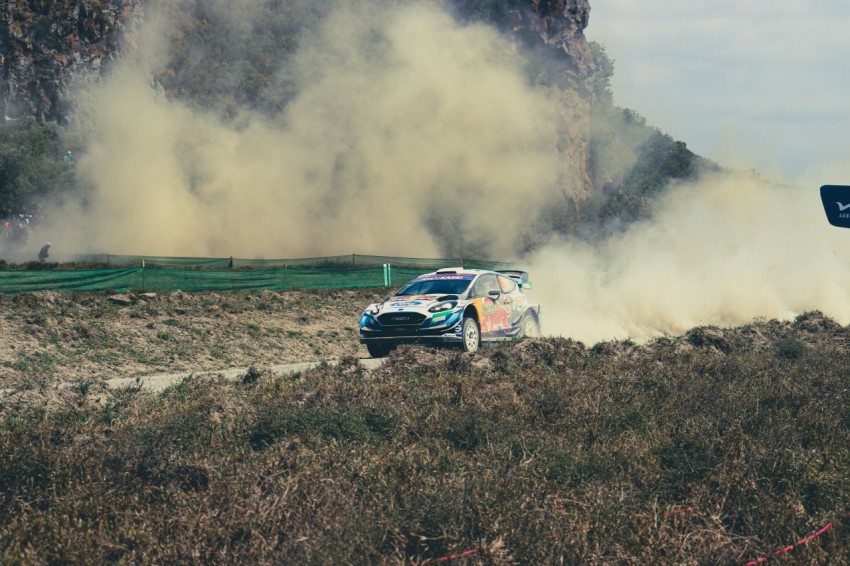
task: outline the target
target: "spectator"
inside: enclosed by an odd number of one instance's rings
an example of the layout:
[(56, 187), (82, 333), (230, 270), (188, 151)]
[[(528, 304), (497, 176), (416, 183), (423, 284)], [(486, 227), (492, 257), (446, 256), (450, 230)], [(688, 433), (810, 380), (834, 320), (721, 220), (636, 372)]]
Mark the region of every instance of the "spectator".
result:
[(38, 255), (38, 259), (40, 263), (44, 263), (49, 256), (48, 251), (51, 246), (51, 242), (47, 242), (40, 250)]

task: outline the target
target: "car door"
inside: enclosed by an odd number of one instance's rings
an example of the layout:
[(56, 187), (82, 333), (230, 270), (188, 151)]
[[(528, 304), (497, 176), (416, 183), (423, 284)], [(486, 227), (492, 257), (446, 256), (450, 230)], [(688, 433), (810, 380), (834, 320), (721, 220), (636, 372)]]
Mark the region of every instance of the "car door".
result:
[(521, 319), (527, 307), (527, 300), (524, 295), (520, 292), (516, 283), (513, 279), (503, 275), (499, 275), (498, 278), (499, 285), (502, 292), (501, 302), (507, 312), (507, 318), (506, 331), (508, 335), (512, 336), (516, 334), (519, 330)]
[(482, 315), (481, 328), (482, 338), (491, 338), (504, 337), (509, 327), (509, 311), (505, 302), (506, 296), (501, 290), (497, 277), (493, 274), (484, 274), (476, 282), (472, 293), (475, 298), (481, 300), (481, 311)]

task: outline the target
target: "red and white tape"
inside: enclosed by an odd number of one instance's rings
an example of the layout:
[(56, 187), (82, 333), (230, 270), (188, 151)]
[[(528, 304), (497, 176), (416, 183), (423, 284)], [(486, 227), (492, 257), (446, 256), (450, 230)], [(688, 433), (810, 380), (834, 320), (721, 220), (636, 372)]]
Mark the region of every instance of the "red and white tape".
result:
[[(814, 533), (805, 537), (794, 544), (790, 544), (778, 550), (771, 554), (746, 563), (745, 566), (756, 566), (764, 563), (773, 558), (785, 554), (818, 538), (827, 532), (834, 526), (839, 523), (850, 518), (850, 512), (839, 519), (830, 522)], [(428, 559), (422, 562), (422, 566), (439, 562), (445, 562), (472, 555), (478, 553), (477, 548), (459, 553), (449, 555), (438, 558)], [(671, 510), (667, 515), (673, 515), (687, 512), (694, 511), (694, 507), (690, 506)], [(585, 526), (585, 531), (590, 529)], [(572, 531), (570, 534), (577, 531)]]
[(746, 563), (746, 566), (755, 566), (766, 562), (773, 557), (777, 557), (792, 551), (796, 548), (804, 545), (821, 536), (827, 532), (837, 523), (850, 518), (850, 513), (835, 521), (831, 521), (823, 527), (814, 533), (802, 539), (796, 543), (781, 548), (773, 553), (773, 554), (761, 557), (753, 561)]

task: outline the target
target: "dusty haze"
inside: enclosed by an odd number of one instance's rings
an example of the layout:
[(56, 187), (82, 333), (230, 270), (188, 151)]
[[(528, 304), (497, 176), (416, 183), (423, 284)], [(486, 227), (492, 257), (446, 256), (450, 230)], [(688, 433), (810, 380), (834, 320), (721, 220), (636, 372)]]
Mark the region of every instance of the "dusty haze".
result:
[(523, 219), (542, 208), (541, 200), (555, 191), (557, 154), (552, 124), (553, 100), (527, 86), (520, 67), (522, 62), (507, 41), (486, 25), (462, 27), (434, 6), (420, 4), (380, 9), (368, 3), (356, 3), (332, 13), (301, 47), (288, 72), (297, 79), (299, 93), (282, 114), (269, 118), (248, 111), (228, 122), (161, 95), (150, 80), (162, 67), (170, 17), (149, 17), (135, 49), (106, 80), (81, 91), (80, 127), (87, 141), (87, 151), (79, 163), (79, 173), (95, 187), (88, 209), (73, 215), (64, 204), (65, 224), (74, 228), (60, 238), (67, 248), (129, 254), (284, 258), (352, 253), (439, 256), (441, 251), (431, 233), (470, 253), (511, 254), (517, 247), (515, 235), (523, 229)]
[(625, 232), (598, 244), (554, 243), (529, 258), (528, 264), (535, 276), (534, 296), (545, 304), (545, 332), (590, 342), (629, 337), (641, 340), (667, 334), (679, 334), (696, 325), (733, 326), (759, 318), (789, 319), (808, 310), (819, 309), (844, 324), (850, 322), (850, 232), (829, 226), (821, 206), (818, 187), (781, 186), (747, 172), (711, 175), (698, 183), (679, 186), (661, 200), (656, 218), (650, 223), (633, 225)]
[[(79, 160), (79, 172), (94, 188), (87, 207), (64, 202), (49, 238), (63, 250), (155, 255), (222, 256), (281, 258), (354, 253), (439, 257), (447, 243), (495, 259), (514, 259), (522, 235), (556, 191), (555, 102), (546, 91), (530, 89), (521, 71), (522, 60), (504, 39), (485, 26), (462, 27), (433, 5), (406, 5), (387, 10), (362, 1), (332, 14), (300, 49), (289, 72), (299, 91), (281, 115), (261, 117), (247, 109), (231, 121), (165, 97), (151, 80), (167, 60), (168, 11), (149, 17), (135, 39), (136, 49), (127, 54), (107, 80), (81, 89), (78, 124), (88, 150)], [(639, 339), (682, 332), (695, 325), (734, 325), (760, 317), (788, 318), (815, 308), (847, 324), (850, 275), (850, 233), (828, 226), (820, 206), (817, 186), (840, 181), (841, 167), (825, 180), (813, 170), (804, 184), (782, 187), (748, 174), (719, 175), (673, 189), (659, 204), (657, 218), (597, 244), (554, 241), (520, 264), (530, 270), (536, 287), (531, 294), (544, 305), (544, 331), (589, 342), (628, 337)], [(628, 146), (618, 157), (632, 159)]]

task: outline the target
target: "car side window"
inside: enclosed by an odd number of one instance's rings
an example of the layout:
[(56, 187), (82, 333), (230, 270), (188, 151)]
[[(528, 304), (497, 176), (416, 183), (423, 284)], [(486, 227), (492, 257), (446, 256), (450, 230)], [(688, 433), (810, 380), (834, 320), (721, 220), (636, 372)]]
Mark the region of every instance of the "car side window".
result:
[(473, 297), (485, 297), (489, 296), (489, 292), (494, 290), (502, 292), (495, 276), (491, 275), (482, 275), (475, 284), (472, 294)]
[(503, 276), (498, 277), (499, 284), (503, 293), (509, 293), (513, 292), (516, 288), (516, 283), (511, 279), (507, 277)]

